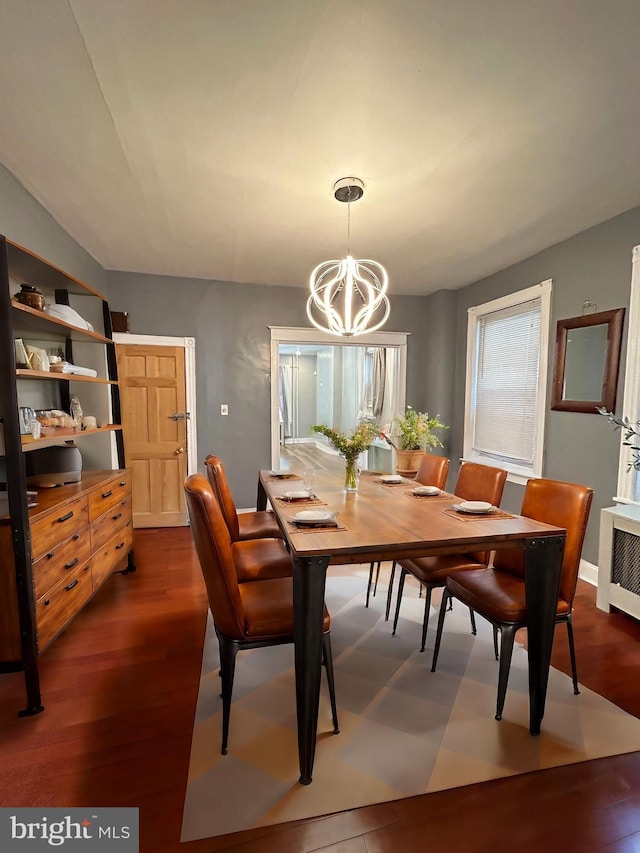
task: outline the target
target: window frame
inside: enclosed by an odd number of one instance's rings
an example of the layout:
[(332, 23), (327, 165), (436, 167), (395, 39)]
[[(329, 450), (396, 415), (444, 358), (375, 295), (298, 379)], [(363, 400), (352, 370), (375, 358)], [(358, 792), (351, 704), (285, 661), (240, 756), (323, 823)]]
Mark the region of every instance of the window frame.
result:
[[(498, 466), (507, 470), (509, 482), (525, 485), (529, 478), (542, 476), (547, 398), (550, 331), (551, 323), (551, 299), (553, 287), (552, 279), (548, 279), (535, 285), (468, 309), (463, 454), (463, 460)], [(536, 432), (533, 463), (530, 467), (518, 465), (505, 459), (473, 449), (473, 435), (475, 415), (475, 382), (478, 355), (477, 338), (479, 322), (484, 316), (540, 298), (541, 303), (540, 332), (538, 367), (538, 383), (536, 395)]]

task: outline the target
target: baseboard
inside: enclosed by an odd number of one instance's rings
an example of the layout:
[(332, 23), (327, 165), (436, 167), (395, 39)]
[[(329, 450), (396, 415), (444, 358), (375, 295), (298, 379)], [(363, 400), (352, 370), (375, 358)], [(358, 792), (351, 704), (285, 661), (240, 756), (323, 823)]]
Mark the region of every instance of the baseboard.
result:
[(581, 559), (579, 570), (579, 578), (589, 583), (593, 586), (597, 587), (598, 579), (598, 566)]

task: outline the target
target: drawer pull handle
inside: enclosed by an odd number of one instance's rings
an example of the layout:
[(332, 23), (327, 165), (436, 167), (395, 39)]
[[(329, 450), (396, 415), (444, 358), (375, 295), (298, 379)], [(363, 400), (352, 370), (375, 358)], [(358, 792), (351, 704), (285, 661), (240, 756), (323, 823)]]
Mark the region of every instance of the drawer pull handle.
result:
[(102, 498), (105, 499), (111, 496), (112, 494), (112, 490), (110, 490), (107, 492), (102, 493)]
[(116, 548), (114, 549), (118, 550), (122, 549), (126, 543), (122, 542), (114, 547)]
[(61, 523), (73, 517), (74, 513), (73, 511), (69, 511), (68, 513), (63, 516), (62, 516), (57, 519), (58, 523)]
[(64, 588), (66, 589), (64, 590), (68, 591), (72, 590), (79, 582), (77, 578)]
[(127, 485), (126, 481), (121, 481), (119, 484), (119, 486), (123, 487)]
[(117, 520), (122, 516), (122, 512), (120, 512), (118, 513), (112, 517), (113, 522), (114, 521)]
[(49, 559), (53, 558), (55, 555), (55, 551), (53, 551), (46, 554), (47, 559)]
[(64, 568), (66, 569), (70, 569), (71, 568), (79, 562), (79, 558), (77, 557), (65, 564)]
[(47, 606), (50, 604), (50, 600), (48, 599), (47, 598), (44, 602), (44, 605)]
[(79, 534), (77, 533), (72, 536), (73, 540), (76, 541), (79, 539)]

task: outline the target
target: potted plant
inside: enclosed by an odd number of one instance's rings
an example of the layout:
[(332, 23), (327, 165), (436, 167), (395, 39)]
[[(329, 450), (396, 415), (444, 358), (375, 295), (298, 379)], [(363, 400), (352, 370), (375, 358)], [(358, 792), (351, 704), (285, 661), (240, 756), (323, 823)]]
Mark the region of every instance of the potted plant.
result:
[(382, 432), (384, 439), (396, 450), (396, 469), (398, 473), (407, 476), (416, 476), (420, 460), (425, 452), (429, 449), (445, 446), (433, 430), (449, 428), (440, 419), (438, 415), (432, 417), (427, 413), (420, 412), (407, 405), (405, 412), (394, 417), (389, 436)]
[(315, 425), (311, 427), (313, 431), (324, 435), (338, 452), (346, 460), (345, 473), (345, 490), (351, 492), (357, 492), (359, 472), (357, 461), (361, 453), (368, 449), (373, 442), (380, 434), (379, 426), (375, 421), (365, 419), (360, 421), (349, 437), (343, 433), (323, 425)]

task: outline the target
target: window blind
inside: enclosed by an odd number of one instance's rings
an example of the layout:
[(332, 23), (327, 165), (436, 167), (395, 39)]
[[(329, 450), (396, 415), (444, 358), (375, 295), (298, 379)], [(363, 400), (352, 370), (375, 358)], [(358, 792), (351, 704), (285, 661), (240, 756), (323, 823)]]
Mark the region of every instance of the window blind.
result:
[(519, 465), (530, 466), (534, 460), (536, 441), (541, 319), (542, 308), (540, 297), (526, 302), (486, 314), (479, 319), (477, 327), (475, 380), (474, 385), (474, 419), (472, 445), (475, 451), (500, 459), (509, 460)]

